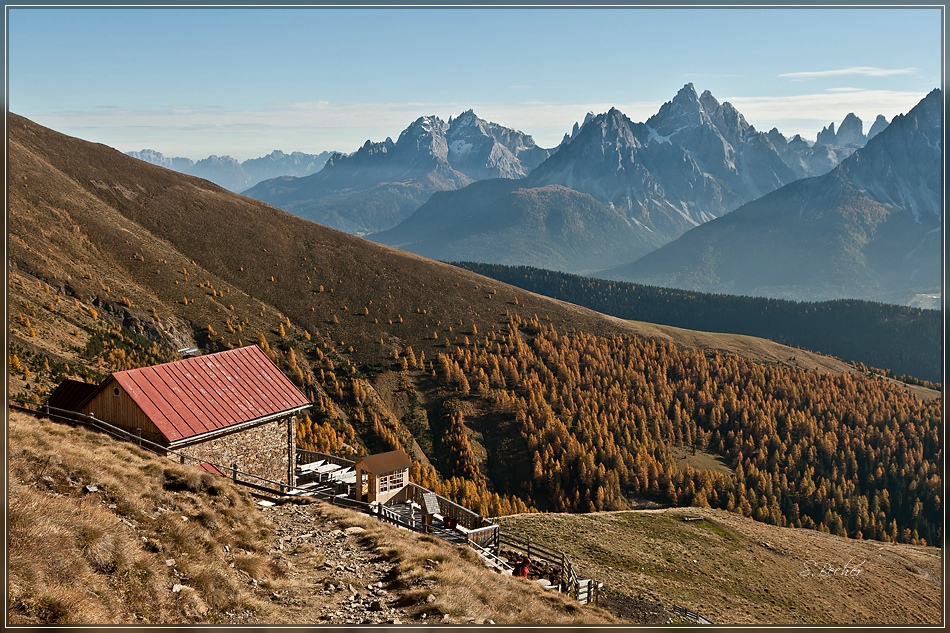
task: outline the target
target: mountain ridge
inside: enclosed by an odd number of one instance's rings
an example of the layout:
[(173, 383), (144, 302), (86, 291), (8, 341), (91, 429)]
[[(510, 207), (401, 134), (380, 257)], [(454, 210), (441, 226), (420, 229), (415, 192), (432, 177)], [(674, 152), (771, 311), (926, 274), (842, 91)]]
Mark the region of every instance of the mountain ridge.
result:
[(206, 179), (234, 192), (239, 193), (264, 180), (285, 176), (304, 176), (317, 172), (322, 168), (332, 153), (327, 151), (316, 154), (309, 154), (296, 151), (288, 155), (280, 150), (275, 150), (264, 156), (245, 160), (240, 162), (229, 156), (220, 156), (213, 154), (197, 161), (182, 157), (166, 157), (160, 152), (149, 148), (138, 151), (125, 152), (128, 156), (182, 173)]
[(825, 175), (796, 181), (693, 231), (630, 264), (597, 273), (601, 277), (711, 292), (804, 300), (851, 298), (907, 304), (916, 294), (939, 291), (941, 275), (938, 238), (941, 221), (940, 155), (942, 142), (939, 113), (940, 89), (933, 91), (907, 114), (897, 116), (887, 127)]
[[(589, 113), (582, 124), (576, 124), (553, 154), (518, 182), (523, 198), (529, 191), (557, 185), (577, 192), (560, 196), (560, 207), (548, 207), (548, 215), (571, 214), (575, 219), (572, 232), (553, 236), (549, 231), (534, 232), (524, 223), (497, 222), (496, 218), (522, 217), (524, 212), (518, 197), (483, 199), (484, 189), (463, 187), (444, 195), (432, 197), (400, 225), (371, 235), (371, 239), (436, 258), (532, 266), (582, 274), (596, 271), (596, 251), (580, 245), (603, 243), (598, 255), (605, 268), (637, 259), (696, 227), (805, 175), (813, 175), (831, 167), (855, 148), (837, 146), (833, 137), (816, 147), (799, 138), (789, 143), (776, 129), (767, 134), (756, 131), (729, 102), (719, 103), (708, 90), (699, 95), (690, 82), (644, 123), (635, 123), (615, 107), (599, 115)], [(852, 114), (848, 126), (861, 123)], [(582, 196), (592, 196), (599, 204), (592, 204)], [(429, 225), (420, 231), (423, 216)], [(533, 240), (540, 242), (538, 249), (530, 246)]]
[(475, 181), (490, 178), (523, 178), (528, 171), (549, 155), (549, 151), (538, 147), (528, 135), (479, 118), (471, 109), (446, 122), (434, 115), (419, 117), (403, 130), (395, 142), (390, 138), (380, 142), (367, 141), (353, 154), (333, 153), (322, 170), (308, 177), (263, 181), (243, 194), (275, 205), (322, 224), (359, 235), (385, 230), (405, 219), (435, 192), (461, 188)]

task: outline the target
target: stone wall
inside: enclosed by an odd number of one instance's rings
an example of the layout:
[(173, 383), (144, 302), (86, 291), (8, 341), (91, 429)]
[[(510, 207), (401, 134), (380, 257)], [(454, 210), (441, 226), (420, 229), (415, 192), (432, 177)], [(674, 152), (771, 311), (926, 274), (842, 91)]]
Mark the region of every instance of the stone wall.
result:
[(180, 448), (177, 452), (185, 454), (190, 458), (215, 464), (230, 476), (232, 466), (238, 470), (238, 479), (250, 483), (271, 487), (275, 485), (240, 473), (248, 473), (269, 481), (289, 485), (294, 485), (288, 477), (293, 477), (293, 462), (294, 456), (293, 437), (295, 429), (294, 417), (275, 421), (215, 438), (201, 443)]

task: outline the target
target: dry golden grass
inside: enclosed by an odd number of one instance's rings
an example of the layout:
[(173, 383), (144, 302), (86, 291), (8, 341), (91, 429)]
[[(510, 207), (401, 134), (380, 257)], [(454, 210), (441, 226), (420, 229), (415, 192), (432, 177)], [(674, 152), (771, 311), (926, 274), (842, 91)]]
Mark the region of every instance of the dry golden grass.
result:
[[(9, 416), (9, 554), (8, 621), (13, 625), (242, 623), (303, 624), (315, 622), (326, 597), (311, 589), (324, 581), (323, 556), (306, 543), (296, 547), (293, 564), (277, 553), (275, 524), (247, 493), (224, 478), (175, 463), (99, 433), (11, 412)], [(319, 502), (312, 504), (338, 528), (362, 527), (358, 546), (395, 565), (387, 586), (402, 608), (416, 616), (426, 613), (439, 623), (446, 614), (451, 622), (541, 623), (560, 624), (609, 623), (616, 620), (600, 609), (582, 606), (565, 596), (545, 591), (536, 584), (490, 571), (469, 548), (403, 530), (360, 513)], [(276, 590), (305, 596), (305, 604), (294, 610), (281, 608), (269, 600)], [(294, 580), (287, 573), (294, 563)]]
[[(268, 579), (279, 575), (270, 566), (257, 562), (271, 532), (247, 494), (233, 489), (228, 482), (192, 467), (180, 466), (104, 435), (12, 412), (9, 422), (10, 441), (9, 466), (10, 494), (8, 531), (10, 576), (8, 611), (10, 623), (105, 623), (213, 621), (229, 611), (260, 611), (267, 607), (249, 590), (239, 571), (251, 569), (257, 578)], [(234, 551), (235, 568), (230, 567), (225, 546)]]

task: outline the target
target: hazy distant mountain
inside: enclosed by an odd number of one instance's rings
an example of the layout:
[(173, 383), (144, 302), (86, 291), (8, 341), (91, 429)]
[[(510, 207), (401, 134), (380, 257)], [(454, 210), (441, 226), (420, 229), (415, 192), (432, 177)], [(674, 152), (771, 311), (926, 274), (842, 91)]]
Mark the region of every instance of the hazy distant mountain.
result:
[[(456, 191), (437, 192), (409, 218), (389, 231), (370, 235), (370, 239), (435, 259), (476, 261), (491, 256), (494, 262), (507, 264), (542, 265), (556, 269), (589, 272), (597, 270), (603, 261), (622, 261), (631, 250), (631, 245), (650, 239), (650, 235), (628, 221), (619, 210), (589, 195), (558, 185), (525, 188), (518, 180), (492, 179), (475, 183), (465, 188), (466, 196), (458, 196)], [(659, 245), (647, 243), (639, 247), (648, 252)]]
[[(588, 272), (598, 257), (604, 268), (640, 257), (691, 229), (818, 169), (811, 146), (800, 139), (791, 142), (756, 131), (729, 102), (720, 104), (708, 91), (698, 96), (692, 84), (687, 84), (646, 123), (634, 123), (616, 108), (596, 116), (591, 114), (564, 139), (554, 154), (518, 183), (521, 190), (556, 186), (585, 194), (608, 208), (609, 212), (563, 190), (551, 201), (568, 205), (563, 209), (546, 208), (552, 218), (562, 211), (575, 220), (555, 235), (544, 231), (538, 238), (550, 247), (512, 251), (512, 244), (530, 243), (529, 224), (508, 221), (521, 215), (527, 194), (485, 198), (485, 188), (467, 188), (431, 199), (417, 214), (396, 228), (370, 237), (378, 241), (435, 257), (493, 263), (523, 264), (571, 272)], [(821, 151), (828, 170), (837, 164), (835, 152)], [(605, 244), (588, 252), (577, 252), (572, 244)], [(579, 210), (586, 209), (593, 214), (585, 217)]]
[(395, 143), (389, 138), (380, 143), (366, 142), (360, 149), (349, 155), (337, 153), (330, 157), (325, 168), (317, 174), (304, 178), (282, 178), (263, 182), (244, 193), (316, 222), (356, 234), (362, 234), (388, 229), (406, 218), (437, 191), (454, 190), (476, 181), (491, 178), (521, 178), (550, 155), (550, 151), (537, 146), (529, 135), (480, 119), (470, 110), (446, 122), (435, 116), (420, 117), (402, 132)]
[(240, 192), (263, 180), (284, 176), (304, 176), (320, 171), (330, 156), (330, 152), (323, 152), (319, 154), (308, 154), (300, 152), (289, 154), (276, 150), (265, 156), (240, 162), (229, 156), (212, 155), (198, 161), (187, 158), (178, 157), (170, 158), (155, 150), (145, 149), (140, 151), (126, 152), (129, 156), (183, 173), (203, 178), (232, 191)]
[(177, 171), (183, 173), (190, 173), (188, 170), (192, 169), (195, 163), (192, 159), (181, 157), (166, 157), (160, 152), (150, 149), (144, 149), (140, 151), (127, 152), (128, 155), (143, 161)]
[(815, 143), (811, 144), (797, 135), (788, 141), (775, 127), (767, 133), (768, 138), (787, 164), (793, 169), (799, 178), (821, 175), (828, 172), (888, 126), (886, 118), (882, 115), (878, 115), (867, 134), (863, 134), (863, 121), (853, 113), (849, 113), (841, 123), (836, 132), (833, 121), (819, 132)]
[(252, 185), (265, 180), (284, 176), (301, 177), (316, 173), (324, 167), (332, 152), (325, 151), (318, 154), (312, 154), (300, 152), (294, 152), (287, 154), (279, 150), (275, 150), (266, 156), (242, 161), (241, 166), (250, 178)]
[(942, 140), (940, 90), (934, 90), (906, 115), (899, 116), (827, 175), (797, 181), (685, 234), (674, 242), (630, 264), (603, 272), (603, 277), (710, 292), (753, 295), (802, 300), (857, 298), (906, 304), (915, 294), (941, 291), (941, 228), (943, 219), (941, 158)]
[(864, 146), (868, 140), (882, 131), (887, 126), (887, 122), (883, 115), (878, 115), (867, 135), (863, 133), (863, 121), (853, 113), (849, 113), (841, 123), (836, 132), (834, 122), (824, 128), (818, 133), (816, 145), (829, 145), (846, 147), (856, 149)]

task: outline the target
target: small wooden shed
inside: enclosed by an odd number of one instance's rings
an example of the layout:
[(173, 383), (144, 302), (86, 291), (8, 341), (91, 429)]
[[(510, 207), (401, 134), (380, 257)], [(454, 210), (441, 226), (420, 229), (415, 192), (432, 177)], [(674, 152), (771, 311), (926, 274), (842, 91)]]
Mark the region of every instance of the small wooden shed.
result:
[(355, 463), (357, 490), (360, 491), (364, 473), (368, 479), (361, 495), (361, 501), (385, 503), (401, 491), (409, 482), (409, 469), (411, 465), (411, 460), (403, 450), (395, 450), (389, 452), (366, 456)]
[(192, 460), (215, 464), (249, 482), (272, 487), (267, 481), (294, 486), (296, 414), (311, 406), (310, 401), (255, 344), (247, 347), (184, 359), (169, 363), (113, 373), (95, 388), (74, 410), (122, 429), (154, 448), (161, 447), (184, 454)]
[(48, 415), (55, 416), (65, 412), (75, 412), (80, 410), (82, 404), (98, 391), (99, 386), (94, 383), (88, 383), (67, 378), (51, 393), (44, 405), (43, 411)]

